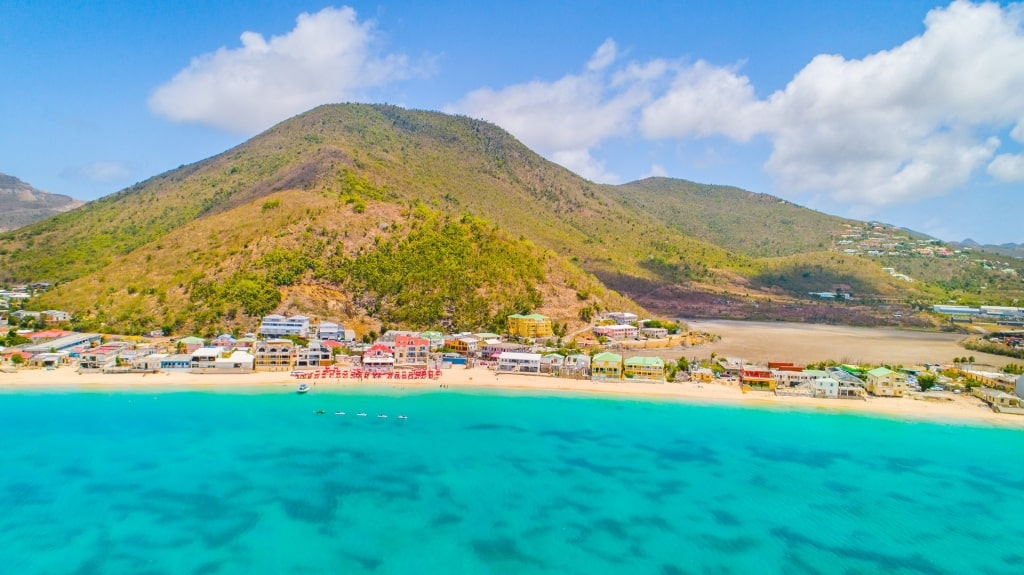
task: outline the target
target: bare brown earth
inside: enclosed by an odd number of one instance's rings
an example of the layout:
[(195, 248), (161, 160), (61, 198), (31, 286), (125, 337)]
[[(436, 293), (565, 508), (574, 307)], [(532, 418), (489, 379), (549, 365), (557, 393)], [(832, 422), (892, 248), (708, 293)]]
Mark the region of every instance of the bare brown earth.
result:
[(707, 286), (686, 287), (681, 285), (659, 284), (642, 285), (634, 281), (629, 286), (613, 287), (628, 294), (643, 307), (659, 315), (671, 317), (708, 318), (754, 321), (778, 321), (841, 325), (882, 326), (924, 328), (934, 327), (934, 322), (929, 316), (914, 311), (910, 306), (900, 302), (879, 301), (880, 296), (859, 296), (850, 301), (819, 301), (803, 298), (795, 298), (782, 294), (751, 290), (740, 293), (731, 288), (725, 290)]
[(912, 365), (927, 363), (947, 363), (958, 357), (974, 356), (978, 364), (1000, 367), (1013, 362), (1012, 358), (965, 350), (958, 343), (963, 336), (956, 334), (906, 330), (776, 322), (751, 322), (720, 320), (687, 321), (691, 330), (713, 333), (721, 337), (717, 341), (685, 350), (687, 357), (706, 358), (713, 352), (720, 356), (742, 358), (755, 362), (786, 361), (803, 364), (831, 359), (843, 363), (869, 364)]

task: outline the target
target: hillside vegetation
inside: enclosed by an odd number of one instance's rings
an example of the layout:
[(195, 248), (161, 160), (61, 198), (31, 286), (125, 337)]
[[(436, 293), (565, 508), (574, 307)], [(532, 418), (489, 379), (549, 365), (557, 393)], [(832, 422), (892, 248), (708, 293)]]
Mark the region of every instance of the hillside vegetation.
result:
[(651, 179), (622, 186), (596, 185), (540, 157), (495, 125), (462, 117), (376, 105), (345, 104), (319, 107), (285, 122), (220, 155), (163, 174), (82, 207), (0, 236), (0, 282), (49, 281), (61, 284), (32, 305), (63, 308), (76, 314), (82, 327), (139, 333), (157, 328), (173, 331), (253, 330), (261, 314), (299, 312), (368, 327), (500, 329), (508, 313), (538, 311), (570, 326), (604, 308), (643, 312), (635, 300), (649, 301), (664, 286), (678, 286), (686, 292), (721, 292), (799, 298), (807, 291), (832, 291), (838, 284), (863, 293), (904, 293), (918, 290), (881, 273), (877, 262), (828, 252), (829, 231), (843, 221), (760, 194), (666, 179)]

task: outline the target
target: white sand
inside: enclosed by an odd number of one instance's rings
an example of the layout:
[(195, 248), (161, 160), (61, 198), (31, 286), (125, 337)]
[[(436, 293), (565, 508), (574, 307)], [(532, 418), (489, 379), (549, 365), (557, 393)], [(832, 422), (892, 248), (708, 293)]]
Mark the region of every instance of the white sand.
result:
[[(543, 375), (496, 374), (484, 368), (467, 369), (459, 366), (443, 371), (439, 380), (316, 380), (316, 389), (342, 388), (346, 386), (377, 385), (382, 387), (433, 390), (453, 388), (486, 388), (543, 392), (549, 391), (626, 396), (648, 399), (719, 405), (723, 404), (801, 410), (869, 414), (898, 419), (955, 423), (959, 422), (1024, 428), (1024, 416), (995, 413), (979, 400), (968, 396), (951, 396), (945, 400), (927, 400), (910, 398), (870, 398), (865, 401), (798, 397), (783, 397), (765, 392), (743, 393), (738, 386), (726, 384), (605, 382), (556, 378)], [(41, 388), (80, 389), (84, 390), (152, 387), (156, 390), (185, 388), (198, 389), (220, 389), (261, 387), (289, 389), (296, 387), (298, 382), (286, 372), (263, 372), (239, 375), (171, 373), (143, 374), (80, 374), (67, 367), (53, 370), (24, 369), (12, 374), (0, 372), (0, 387), (10, 390)]]

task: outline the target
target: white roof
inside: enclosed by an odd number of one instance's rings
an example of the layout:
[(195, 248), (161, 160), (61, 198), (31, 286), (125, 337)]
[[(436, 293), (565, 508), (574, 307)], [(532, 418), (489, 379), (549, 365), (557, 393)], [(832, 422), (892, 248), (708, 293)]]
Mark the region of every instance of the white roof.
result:
[(518, 352), (503, 352), (497, 356), (501, 359), (505, 359), (527, 361), (540, 361), (542, 354)]

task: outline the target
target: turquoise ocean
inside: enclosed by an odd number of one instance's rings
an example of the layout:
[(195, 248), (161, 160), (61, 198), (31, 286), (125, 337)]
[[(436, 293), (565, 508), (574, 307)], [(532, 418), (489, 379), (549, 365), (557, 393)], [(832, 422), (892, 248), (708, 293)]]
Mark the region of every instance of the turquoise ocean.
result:
[(279, 389), (212, 392), (96, 391), (0, 392), (0, 572), (17, 574), (608, 573), (653, 574), (805, 573), (1016, 574), (1024, 573), (1024, 431), (965, 425), (908, 422), (846, 414), (723, 407), (613, 398), (482, 391), (364, 389), (298, 394)]

